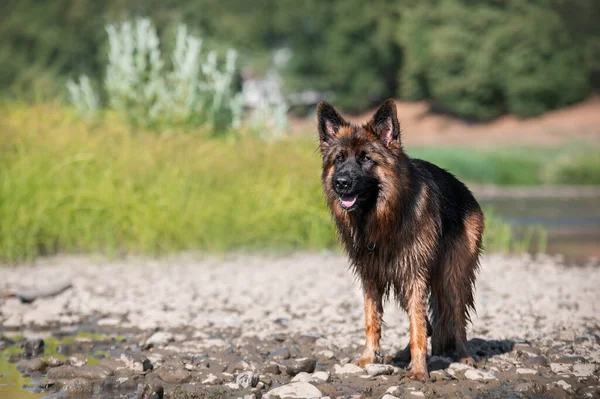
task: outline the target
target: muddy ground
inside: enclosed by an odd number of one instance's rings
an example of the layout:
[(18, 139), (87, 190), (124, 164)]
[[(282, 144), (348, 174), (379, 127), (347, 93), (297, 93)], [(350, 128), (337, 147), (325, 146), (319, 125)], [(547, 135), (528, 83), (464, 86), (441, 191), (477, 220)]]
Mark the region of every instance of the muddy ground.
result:
[[(351, 365), (363, 345), (362, 296), (344, 257), (336, 254), (299, 254), (291, 256), (230, 256), (226, 258), (181, 256), (159, 260), (136, 258), (115, 261), (78, 257), (45, 258), (32, 265), (0, 268), (0, 292), (18, 294), (0, 301), (0, 398), (20, 397), (15, 390), (16, 379), (5, 370), (18, 369), (27, 391), (57, 397), (124, 398), (332, 397), (364, 398), (471, 397), (497, 398), (512, 397), (600, 398), (600, 267), (593, 263), (583, 267), (569, 267), (550, 257), (485, 256), (477, 286), (477, 314), (469, 331), (469, 346), (478, 361), (474, 369), (446, 358), (429, 357), (430, 379), (424, 383), (405, 379), (406, 364), (391, 362), (393, 355), (408, 342), (408, 319), (392, 302), (386, 305), (382, 347), (390, 364), (369, 366), (364, 370)], [(67, 282), (73, 286), (58, 295), (23, 304), (29, 290), (63, 285)]]

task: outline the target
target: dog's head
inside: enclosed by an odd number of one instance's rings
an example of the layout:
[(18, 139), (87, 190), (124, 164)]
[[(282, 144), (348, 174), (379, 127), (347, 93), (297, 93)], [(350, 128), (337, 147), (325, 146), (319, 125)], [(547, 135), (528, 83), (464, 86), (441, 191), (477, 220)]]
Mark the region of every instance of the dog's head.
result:
[(370, 121), (362, 125), (358, 125), (346, 122), (332, 106), (324, 102), (318, 104), (318, 129), (320, 140), (320, 147), (323, 163), (323, 173), (322, 178), (325, 192), (331, 207), (338, 207), (345, 211), (365, 211), (372, 207), (389, 187), (396, 184), (394, 177), (398, 171), (397, 159), (402, 150), (400, 139), (400, 128), (397, 116), (395, 103), (391, 100), (387, 100), (379, 108)]

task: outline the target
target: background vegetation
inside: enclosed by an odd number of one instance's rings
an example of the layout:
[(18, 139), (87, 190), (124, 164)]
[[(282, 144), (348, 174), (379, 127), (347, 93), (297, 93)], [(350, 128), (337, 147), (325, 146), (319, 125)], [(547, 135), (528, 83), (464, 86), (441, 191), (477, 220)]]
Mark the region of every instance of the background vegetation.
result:
[(527, 117), (581, 100), (600, 82), (600, 3), (595, 0), (496, 0), (483, 2), (467, 0), (379, 0), (372, 2), (353, 0), (320, 1), (268, 0), (173, 0), (168, 2), (152, 0), (6, 0), (0, 4), (0, 91), (5, 95), (45, 98), (64, 93), (64, 81), (84, 73), (101, 81), (105, 72), (106, 54), (105, 25), (138, 17), (148, 17), (155, 22), (160, 33), (175, 35), (175, 25), (181, 22), (188, 25), (192, 33), (207, 39), (207, 44), (223, 52), (230, 46), (241, 50), (240, 63), (260, 72), (266, 69), (272, 49), (289, 48), (293, 55), (284, 72), (287, 92), (310, 89), (325, 93), (346, 111), (359, 112), (390, 95), (410, 99), (429, 99), (438, 109), (475, 119), (488, 119), (507, 112)]
[[(72, 110), (50, 105), (30, 107), (10, 105), (1, 108), (3, 137), (0, 146), (0, 260), (14, 261), (59, 252), (101, 252), (110, 254), (133, 253), (156, 254), (192, 249), (215, 252), (236, 249), (284, 250), (337, 248), (335, 232), (321, 192), (319, 159), (316, 138), (312, 136), (268, 142), (242, 135), (207, 139), (209, 132), (166, 129), (160, 135), (153, 131), (133, 130), (111, 113), (99, 122), (85, 121), (74, 115)], [(524, 250), (533, 245), (543, 244), (543, 235), (534, 229), (528, 231), (525, 237), (515, 239), (513, 229), (488, 212), (485, 242), (490, 251)], [(459, 166), (461, 157), (450, 158), (441, 154), (439, 159)]]

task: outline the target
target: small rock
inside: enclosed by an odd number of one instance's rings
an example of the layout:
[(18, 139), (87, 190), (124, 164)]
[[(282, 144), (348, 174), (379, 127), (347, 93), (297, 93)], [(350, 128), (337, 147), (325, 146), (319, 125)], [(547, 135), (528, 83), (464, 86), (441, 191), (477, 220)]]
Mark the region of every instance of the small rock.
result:
[(153, 347), (161, 347), (166, 345), (174, 340), (173, 334), (169, 332), (158, 331), (153, 334), (144, 342), (143, 346), (147, 349)]
[(556, 385), (560, 387), (566, 391), (567, 391), (571, 390), (572, 386), (565, 381), (563, 380), (559, 380), (561, 381), (556, 382)]
[(557, 363), (568, 364), (585, 363), (585, 358), (581, 356), (575, 356), (563, 355), (565, 356), (555, 357), (557, 358), (552, 360)]
[(209, 374), (206, 379), (202, 381), (202, 384), (207, 385), (213, 385), (217, 383), (219, 379), (216, 375), (212, 374)]
[(397, 386), (391, 386), (386, 390), (386, 394), (394, 395), (395, 394), (400, 391), (400, 388)]
[(267, 363), (263, 365), (260, 371), (263, 374), (271, 374), (278, 375), (282, 372), (281, 371), (278, 364), (271, 362), (272, 363)]
[(342, 366), (340, 365), (334, 365), (334, 373), (340, 375), (362, 374), (366, 373), (363, 369), (351, 363), (348, 363)]
[(316, 366), (316, 359), (304, 358), (295, 359), (286, 363), (287, 368), (286, 371), (288, 375), (292, 376), (292, 377), (301, 372), (311, 373), (315, 370)]
[(532, 390), (535, 386), (534, 383), (530, 382), (525, 382), (527, 383), (523, 383), (517, 384), (514, 388), (514, 390), (518, 392), (524, 392)]
[(536, 356), (541, 355), (541, 351), (539, 348), (530, 346), (531, 345), (523, 344), (518, 344), (513, 347), (513, 351), (516, 352), (523, 352)]
[(136, 382), (131, 379), (124, 377), (107, 376), (101, 383), (100, 386), (103, 391), (133, 391), (137, 389), (138, 385)]
[(449, 358), (440, 356), (432, 356), (428, 361), (428, 368), (431, 370), (437, 370), (446, 369), (452, 362), (453, 361)]
[(398, 399), (397, 397), (389, 394), (384, 394), (381, 399)]
[(83, 378), (76, 378), (68, 381), (61, 387), (60, 391), (66, 392), (70, 395), (80, 395), (91, 394), (93, 391), (93, 387), (92, 383), (88, 380)]
[(317, 371), (319, 372), (314, 372), (312, 375), (314, 379), (323, 382), (328, 382), (330, 379), (330, 373), (323, 371)]
[(74, 378), (75, 374), (74, 368), (70, 366), (66, 365), (62, 365), (64, 366), (60, 366), (53, 368), (49, 369), (47, 373), (47, 377), (50, 379), (67, 379)]
[(138, 353), (132, 354), (123, 354), (117, 359), (124, 363), (125, 367), (132, 370), (136, 372), (144, 372), (148, 371), (153, 370), (153, 366), (148, 358)]
[(537, 374), (537, 370), (532, 369), (528, 368), (517, 368), (516, 371), (517, 374), (524, 375), (533, 375)]
[(63, 365), (64, 363), (63, 361), (53, 356), (50, 356), (47, 361), (48, 368), (49, 367), (57, 367)]
[(316, 355), (318, 358), (322, 358), (326, 360), (329, 360), (334, 358), (334, 352), (330, 350), (322, 350), (318, 352), (317, 351)]
[(74, 368), (74, 373), (75, 377), (88, 379), (93, 380), (100, 380), (105, 378), (113, 374), (111, 370), (107, 367), (98, 364), (96, 365), (85, 365), (81, 367)]
[(250, 366), (246, 361), (242, 360), (241, 360), (230, 367), (228, 367), (228, 371), (234, 373), (240, 371), (244, 371), (249, 369), (251, 367)]
[(557, 363), (550, 363), (550, 367), (552, 371), (553, 372), (558, 374), (571, 373), (571, 365), (567, 364)]
[(420, 397), (424, 397), (425, 396), (423, 392), (421, 391), (411, 391), (408, 393), (412, 396)]
[(304, 372), (301, 372), (299, 373), (291, 379), (291, 382), (311, 382), (312, 380), (312, 375), (308, 373)]
[(365, 366), (365, 370), (369, 375), (373, 376), (386, 375), (390, 375), (392, 374), (394, 370), (393, 366), (389, 365), (381, 364), (366, 364)]
[(269, 399), (276, 396), (283, 398), (322, 398), (322, 393), (316, 387), (308, 383), (300, 382), (296, 382), (278, 387), (271, 390), (264, 395), (263, 396), (264, 399)]
[(465, 371), (465, 377), (466, 379), (479, 381), (486, 380), (496, 380), (497, 378), (493, 375), (491, 373), (480, 370), (474, 369), (470, 369)]
[(17, 367), (18, 369), (28, 373), (39, 372), (43, 373), (46, 369), (48, 365), (43, 359), (39, 358), (35, 358), (31, 360), (22, 360), (18, 362)]
[(78, 367), (84, 366), (88, 361), (87, 357), (82, 354), (74, 354), (68, 358), (69, 363), (71, 366)]
[(35, 340), (30, 340), (25, 343), (23, 356), (26, 358), (31, 358), (29, 357), (41, 355), (45, 352), (44, 351), (45, 344), (43, 340), (44, 339), (33, 339)]
[(224, 384), (227, 387), (233, 390), (237, 390), (240, 389), (240, 385), (236, 383), (232, 382)]
[(244, 388), (255, 387), (259, 381), (259, 376), (251, 371), (245, 371), (247, 372), (240, 373), (236, 378), (235, 382), (240, 385)]
[(575, 364), (572, 366), (573, 374), (577, 377), (588, 377), (593, 376), (596, 370), (596, 365), (594, 364), (585, 364), (577, 363), (579, 364)]
[(540, 356), (536, 356), (530, 357), (526, 359), (523, 361), (523, 365), (528, 367), (535, 366), (541, 366), (545, 367), (548, 366), (548, 361), (546, 357), (542, 355)]
[(286, 360), (290, 358), (291, 357), (290, 352), (287, 348), (281, 348), (270, 353), (267, 357), (267, 359), (276, 360)]

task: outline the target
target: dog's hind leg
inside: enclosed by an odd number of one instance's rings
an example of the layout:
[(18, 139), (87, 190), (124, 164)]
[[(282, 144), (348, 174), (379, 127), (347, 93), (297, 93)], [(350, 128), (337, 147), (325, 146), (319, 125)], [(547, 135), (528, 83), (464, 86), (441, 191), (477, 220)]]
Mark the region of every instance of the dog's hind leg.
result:
[(459, 360), (464, 363), (474, 364), (474, 361), (467, 347), (466, 334), (467, 324), (470, 320), (469, 314), (474, 308), (474, 285), (479, 263), (479, 256), (481, 248), (481, 237), (483, 230), (483, 216), (479, 211), (466, 216), (463, 233), (446, 248), (441, 264), (432, 277), (432, 293), (430, 305), (434, 322), (432, 345), (432, 354), (448, 354), (454, 349)]

